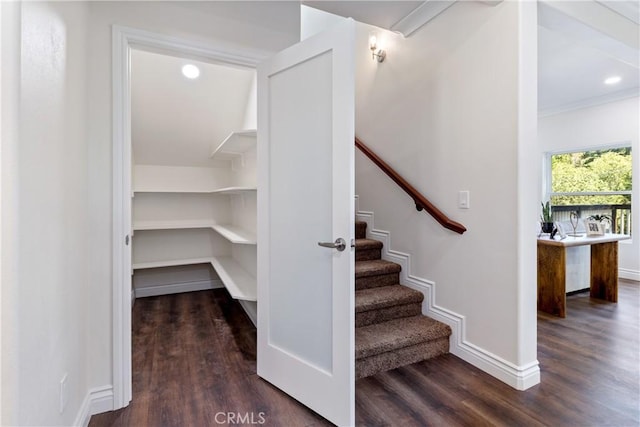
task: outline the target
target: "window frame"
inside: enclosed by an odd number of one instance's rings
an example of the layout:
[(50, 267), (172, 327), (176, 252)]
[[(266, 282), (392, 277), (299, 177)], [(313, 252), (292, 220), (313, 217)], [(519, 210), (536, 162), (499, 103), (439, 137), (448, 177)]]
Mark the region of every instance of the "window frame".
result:
[(597, 196), (620, 195), (628, 195), (631, 199), (631, 212), (633, 212), (633, 179), (632, 181), (632, 190), (616, 191), (609, 191), (561, 192), (552, 192), (552, 157), (555, 155), (577, 153), (589, 151), (596, 151), (617, 149), (624, 148), (630, 148), (632, 155), (632, 169), (633, 167), (633, 145), (631, 141), (626, 141), (619, 143), (566, 149), (544, 152), (543, 171), (543, 200), (550, 200), (555, 196)]

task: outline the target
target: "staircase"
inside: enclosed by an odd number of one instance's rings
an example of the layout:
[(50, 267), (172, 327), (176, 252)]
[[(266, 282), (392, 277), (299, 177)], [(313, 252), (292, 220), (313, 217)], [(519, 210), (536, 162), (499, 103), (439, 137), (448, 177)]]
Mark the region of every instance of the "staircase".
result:
[(401, 265), (381, 259), (382, 242), (366, 238), (366, 222), (356, 221), (355, 261), (355, 310), (356, 340), (355, 347), (356, 369), (356, 379), (362, 378), (448, 353), (451, 330), (449, 326), (421, 314), (423, 293), (398, 284)]

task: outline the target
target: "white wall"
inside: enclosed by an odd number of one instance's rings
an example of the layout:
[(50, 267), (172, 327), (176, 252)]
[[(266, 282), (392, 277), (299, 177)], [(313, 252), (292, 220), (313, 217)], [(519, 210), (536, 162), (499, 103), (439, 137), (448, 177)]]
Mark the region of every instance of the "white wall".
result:
[(633, 165), (632, 220), (634, 229), (632, 241), (624, 241), (619, 244), (619, 260), (620, 276), (635, 280), (640, 280), (640, 236), (637, 231), (640, 223), (640, 159), (639, 135), (640, 131), (640, 98), (633, 98), (544, 117), (539, 119), (539, 141), (541, 153), (585, 149), (615, 144), (628, 144), (632, 146)]
[(18, 375), (14, 368), (17, 364), (18, 352), (17, 340), (18, 332), (16, 317), (18, 310), (17, 303), (17, 260), (15, 252), (18, 240), (18, 231), (15, 222), (18, 218), (17, 183), (15, 179), (17, 174), (17, 154), (19, 142), (20, 74), (20, 17), (21, 7), (20, 3), (0, 2), (1, 33), (0, 68), (1, 78), (0, 85), (1, 105), (0, 128), (1, 133), (0, 146), (1, 161), (0, 165), (1, 193), (0, 213), (1, 217), (0, 238), (1, 252), (0, 265), (1, 269), (0, 288), (1, 297), (0, 310), (0, 424), (7, 425), (16, 419)]
[(247, 98), (242, 129), (246, 130), (251, 129), (257, 129), (257, 77), (254, 72), (253, 79), (251, 85)]
[(328, 29), (344, 21), (346, 18), (301, 4), (300, 9), (301, 22), (300, 29), (300, 40), (303, 40)]
[[(19, 138), (2, 143), (15, 144), (16, 156), (12, 172), (15, 216), (13, 224), (3, 224), (3, 237), (6, 225), (12, 226), (15, 239), (2, 249), (12, 251), (13, 280), (2, 283), (9, 291), (10, 300), (2, 302), (12, 307), (10, 322), (2, 321), (2, 328), (11, 328), (10, 343), (3, 341), (3, 353), (7, 348), (11, 365), (3, 365), (3, 389), (8, 398), (3, 401), (3, 425), (68, 425), (73, 423), (87, 389), (85, 362), (87, 358), (87, 235), (87, 143), (85, 122), (86, 102), (87, 5), (82, 3), (36, 3), (26, 2), (21, 4), (21, 17), (17, 23), (15, 15), (11, 25), (18, 25), (20, 36), (20, 79), (15, 81), (20, 87), (13, 107), (18, 107)], [(60, 379), (68, 373), (68, 401), (64, 412), (59, 411)], [(9, 384), (4, 383), (4, 373), (11, 371)]]
[(226, 169), (220, 168), (196, 167), (151, 165), (134, 165), (133, 186), (133, 190), (138, 192), (151, 191), (160, 192), (164, 191), (173, 192), (185, 191), (198, 192), (204, 192), (226, 187), (230, 185), (230, 174)]
[[(368, 29), (359, 30), (356, 41), (358, 60), (356, 132), (360, 138), (437, 206), (469, 230), (462, 236), (443, 228), (424, 212), (417, 212), (411, 199), (356, 149), (356, 191), (361, 209), (375, 211), (375, 227), (392, 232), (392, 249), (412, 255), (411, 274), (433, 281), (436, 287), (436, 305), (465, 317), (466, 329), (462, 338), (471, 347), (477, 348), (491, 359), (518, 368), (532, 367), (529, 386), (536, 382), (535, 238), (521, 240), (520, 235), (534, 235), (537, 194), (535, 167), (519, 169), (519, 162), (526, 158), (527, 150), (536, 154), (535, 145), (521, 146), (519, 140), (535, 141), (535, 72), (524, 82), (519, 82), (519, 37), (523, 31), (519, 23), (522, 5), (506, 1), (494, 7), (478, 2), (458, 2), (407, 39), (385, 32), (378, 34), (387, 50), (387, 59), (380, 64), (372, 60), (367, 44)], [(470, 190), (470, 210), (457, 208), (459, 190)], [(532, 83), (533, 98), (521, 91), (520, 83)], [(535, 70), (534, 53), (524, 64)], [(536, 36), (534, 18), (533, 31), (528, 24), (529, 42)], [(531, 121), (526, 129), (519, 123), (523, 120)], [(535, 16), (535, 3), (528, 16)]]
[[(112, 94), (111, 51), (111, 25), (117, 24), (187, 39), (221, 48), (259, 50), (265, 53), (278, 51), (296, 42), (299, 36), (298, 4), (294, 2), (271, 3), (267, 2), (191, 2), (183, 5), (179, 2), (90, 2), (89, 61), (89, 115), (88, 119), (90, 142), (88, 150), (89, 162), (90, 239), (89, 266), (91, 281), (89, 285), (89, 309), (92, 314), (87, 327), (92, 332), (89, 338), (89, 383), (92, 388), (112, 383), (111, 319), (112, 315), (112, 267), (111, 262), (112, 166), (111, 159), (112, 147), (111, 98)], [(285, 16), (288, 22), (280, 22)]]

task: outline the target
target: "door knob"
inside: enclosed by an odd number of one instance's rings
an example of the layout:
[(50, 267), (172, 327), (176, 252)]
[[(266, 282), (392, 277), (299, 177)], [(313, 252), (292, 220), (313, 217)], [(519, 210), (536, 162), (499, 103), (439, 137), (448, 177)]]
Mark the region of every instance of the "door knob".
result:
[(332, 242), (318, 242), (318, 245), (324, 247), (333, 249), (337, 249), (339, 251), (344, 251), (346, 247), (346, 242), (343, 238), (339, 238)]

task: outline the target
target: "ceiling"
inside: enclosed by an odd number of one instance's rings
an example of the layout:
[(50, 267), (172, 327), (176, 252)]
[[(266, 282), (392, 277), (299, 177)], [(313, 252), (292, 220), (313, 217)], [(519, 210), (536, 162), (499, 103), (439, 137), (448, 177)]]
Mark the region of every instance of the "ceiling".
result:
[[(132, 134), (134, 161), (138, 164), (185, 166), (212, 166), (209, 155), (213, 146), (219, 143), (231, 132), (243, 128), (247, 102), (255, 71), (194, 61), (142, 51), (134, 50), (132, 54)], [(640, 86), (640, 56), (637, 46), (632, 46), (593, 28), (550, 6), (553, 2), (539, 2), (539, 36), (538, 69), (539, 111), (544, 115), (638, 95)], [(390, 28), (423, 5), (424, 1), (303, 1), (309, 6), (384, 28)], [(640, 13), (640, 3), (633, 1), (603, 1), (595, 2), (602, 7), (603, 12), (623, 16), (630, 22), (636, 22)], [(193, 80), (183, 78), (180, 69), (187, 62), (197, 65), (201, 71), (200, 78)], [(259, 16), (251, 13), (251, 3), (241, 3), (238, 18), (259, 20)], [(602, 80), (611, 75), (618, 75), (623, 78), (619, 85), (605, 86)], [(232, 8), (231, 2), (220, 2), (216, 7)], [(292, 19), (291, 13), (282, 15), (288, 20)]]
[[(133, 50), (131, 75), (132, 83), (132, 143), (135, 164), (183, 166), (212, 166), (209, 158), (212, 148), (221, 142), (231, 132), (241, 129), (244, 123), (246, 106), (254, 77), (254, 70), (218, 65), (137, 50)], [(181, 69), (187, 62), (200, 68), (200, 77), (190, 81), (182, 75)]]
[[(564, 35), (541, 26), (538, 33), (539, 53), (538, 100), (540, 113), (549, 113), (587, 106), (594, 105), (638, 95), (639, 77), (637, 66), (630, 64)], [(623, 79), (618, 84), (609, 86), (604, 84), (604, 80), (611, 76), (619, 76)]]
[(270, 29), (274, 31), (294, 34), (299, 33), (299, 19), (300, 15), (299, 8), (296, 1), (286, 0), (275, 1), (271, 0), (222, 0), (208, 0), (194, 1), (184, 0), (182, 1), (175, 1), (171, 4), (176, 7), (185, 8), (196, 10), (200, 14), (205, 14), (215, 17), (222, 17), (240, 22), (247, 22), (253, 25)]
[[(554, 1), (540, 1), (539, 6), (538, 86), (539, 92), (539, 112), (546, 114), (612, 101), (638, 95), (640, 84), (639, 64), (640, 56), (637, 45), (631, 47), (627, 41), (622, 41), (555, 8)], [(427, 1), (302, 1), (306, 5), (391, 30), (397, 28), (397, 23), (413, 12), (423, 9), (430, 4), (448, 2), (431, 0)], [(635, 23), (635, 39), (638, 39), (638, 23), (640, 19), (640, 1), (598, 0), (594, 2), (586, 2), (594, 13), (611, 18), (611, 22), (622, 20), (627, 27)], [(607, 86), (602, 83), (610, 75), (618, 75), (623, 79), (618, 85)], [(502, 3), (499, 1), (485, 1), (486, 7)]]
[(305, 0), (301, 2), (308, 6), (344, 17), (351, 17), (360, 22), (366, 23), (383, 28), (390, 29), (398, 22), (424, 3), (426, 1), (329, 1), (307, 1)]
[[(555, 9), (548, 3), (539, 3), (538, 10), (539, 17), (538, 38), (538, 94), (539, 112), (544, 115), (595, 105), (640, 95), (640, 52), (638, 48), (605, 33), (606, 28), (596, 28), (572, 17), (562, 11)], [(639, 3), (618, 1), (615, 7), (626, 12), (627, 24), (635, 21), (640, 10)], [(612, 75), (621, 77), (620, 83), (613, 85), (604, 85), (604, 80)], [(602, 13), (610, 13), (610, 2), (604, 2)], [(638, 36), (638, 24), (634, 23), (636, 30), (636, 39)]]

